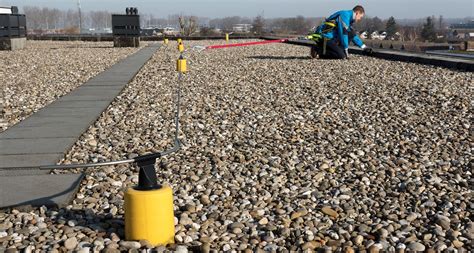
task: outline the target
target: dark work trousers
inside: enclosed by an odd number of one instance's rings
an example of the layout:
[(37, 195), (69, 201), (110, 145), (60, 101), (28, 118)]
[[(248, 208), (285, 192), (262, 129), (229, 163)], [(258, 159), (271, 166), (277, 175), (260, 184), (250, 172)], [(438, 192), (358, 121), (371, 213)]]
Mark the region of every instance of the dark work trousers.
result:
[(325, 54), (323, 54), (323, 42), (321, 42), (319, 46), (318, 44), (319, 52), (319, 57), (323, 59), (345, 59), (346, 55), (342, 46), (341, 46), (337, 43), (335, 39), (334, 39), (327, 41)]

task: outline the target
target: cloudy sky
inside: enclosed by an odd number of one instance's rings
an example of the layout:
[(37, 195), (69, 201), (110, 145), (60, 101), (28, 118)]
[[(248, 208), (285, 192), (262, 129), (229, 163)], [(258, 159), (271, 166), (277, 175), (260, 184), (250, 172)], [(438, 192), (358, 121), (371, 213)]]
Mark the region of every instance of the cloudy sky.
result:
[[(152, 13), (156, 16), (166, 17), (170, 14), (182, 13), (184, 14), (211, 17), (222, 17), (234, 15), (252, 17), (263, 13), (265, 17), (289, 17), (299, 15), (310, 17), (326, 16), (339, 9), (350, 9), (356, 4), (362, 4), (366, 9), (367, 14), (371, 16), (405, 18), (415, 18), (433, 15), (442, 15), (447, 18), (474, 16), (474, 0), (358, 0), (354, 1), (348, 0), (81, 0), (82, 10), (108, 10), (112, 12), (122, 12), (128, 6), (137, 6), (140, 13)], [(27, 5), (32, 6), (45, 6), (63, 9), (77, 9), (77, 0), (0, 0), (0, 6), (16, 5), (20, 7)]]

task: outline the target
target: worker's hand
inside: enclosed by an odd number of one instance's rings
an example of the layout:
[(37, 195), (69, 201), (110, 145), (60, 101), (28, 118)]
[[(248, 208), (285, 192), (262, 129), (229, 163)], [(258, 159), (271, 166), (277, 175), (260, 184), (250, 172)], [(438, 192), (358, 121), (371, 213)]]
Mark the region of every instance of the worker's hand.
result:
[(349, 59), (349, 52), (347, 47), (345, 50), (344, 48), (345, 56), (346, 54), (346, 59)]
[(373, 49), (370, 47), (365, 47), (363, 50), (364, 54), (368, 55), (372, 55), (373, 53)]

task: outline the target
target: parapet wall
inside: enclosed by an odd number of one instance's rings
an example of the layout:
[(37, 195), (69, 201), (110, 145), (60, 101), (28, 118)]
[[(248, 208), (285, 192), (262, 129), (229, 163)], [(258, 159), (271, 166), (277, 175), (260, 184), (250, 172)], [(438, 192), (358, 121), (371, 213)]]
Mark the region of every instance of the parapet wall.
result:
[[(467, 71), (474, 71), (474, 61), (469, 59), (463, 59), (451, 57), (436, 55), (430, 55), (423, 53), (404, 52), (400, 51), (380, 49), (375, 49), (375, 52), (369, 56), (389, 60), (431, 65), (442, 67), (455, 69)], [(285, 43), (291, 44), (310, 47), (315, 45), (314, 41), (302, 40), (292, 40)], [(350, 53), (355, 54), (364, 54), (363, 50), (352, 46), (349, 50)], [(269, 39), (267, 40), (275, 39), (275, 37), (263, 37), (263, 39)]]

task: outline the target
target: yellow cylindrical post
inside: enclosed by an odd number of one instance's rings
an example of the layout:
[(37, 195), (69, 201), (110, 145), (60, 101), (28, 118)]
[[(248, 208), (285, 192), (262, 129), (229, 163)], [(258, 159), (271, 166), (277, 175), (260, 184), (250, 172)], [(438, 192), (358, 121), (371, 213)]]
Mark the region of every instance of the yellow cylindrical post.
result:
[(164, 44), (166, 45), (170, 42), (169, 41), (166, 37), (164, 40)]
[(175, 232), (174, 222), (173, 201), (172, 189), (168, 186), (163, 186), (162, 188), (153, 190), (137, 190), (130, 187), (125, 194), (125, 234), (126, 240), (131, 241), (147, 240), (151, 244), (155, 246), (173, 244)]
[(230, 41), (229, 40), (229, 34), (227, 33), (226, 32), (225, 37), (226, 42)]
[(186, 59), (184, 59), (182, 55), (181, 55), (179, 59), (177, 61), (177, 71), (183, 73), (185, 73), (187, 70), (187, 66)]
[(179, 52), (182, 52), (180, 53), (184, 52), (184, 46), (181, 42), (180, 44), (179, 42), (178, 47)]

